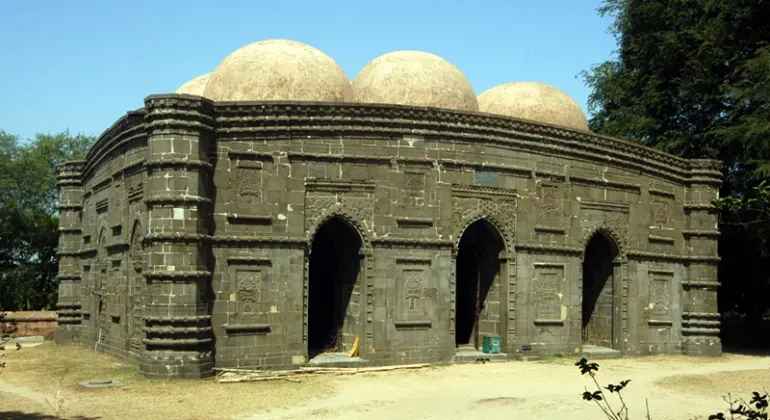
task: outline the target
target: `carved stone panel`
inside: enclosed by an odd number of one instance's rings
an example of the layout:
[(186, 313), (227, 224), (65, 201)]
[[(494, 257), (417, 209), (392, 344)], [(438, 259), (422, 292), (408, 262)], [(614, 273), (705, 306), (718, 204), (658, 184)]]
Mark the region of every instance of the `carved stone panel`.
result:
[(669, 224), (670, 214), (669, 203), (665, 202), (658, 201), (650, 202), (650, 214), (651, 226), (659, 228), (664, 228)]
[(670, 312), (671, 296), (670, 290), (671, 288), (671, 277), (662, 275), (651, 274), (649, 297), (649, 305), (651, 316), (657, 319), (667, 319)]
[(236, 270), (236, 279), (238, 310), (241, 314), (259, 312), (259, 305), (261, 301), (262, 281), (262, 273), (258, 270)]
[(254, 204), (260, 204), (262, 200), (262, 172), (260, 168), (238, 166), (236, 170), (237, 174), (237, 195), (239, 204), (251, 205)]
[(544, 264), (545, 265), (536, 265), (534, 279), (535, 318), (538, 320), (561, 320), (561, 294), (562, 282), (564, 278), (564, 266)]
[(542, 185), (540, 189), (540, 197), (539, 208), (542, 214), (553, 215), (559, 215), (562, 211), (560, 192), (557, 186), (551, 185)]
[(408, 318), (412, 315), (424, 315), (424, 308), (422, 302), (424, 291), (424, 270), (417, 268), (402, 269), (402, 284), (401, 297), (402, 317)]
[(551, 228), (555, 228), (564, 227), (568, 222), (566, 207), (568, 204), (565, 188), (557, 184), (546, 183), (539, 185), (537, 194), (536, 215), (537, 224), (542, 227)]
[(425, 175), (421, 173), (405, 173), (405, 182), (404, 189), (406, 197), (421, 197), (424, 195), (425, 183)]
[(263, 166), (264, 162), (252, 159), (233, 159), (231, 163), (230, 187), (231, 201), (229, 212), (237, 214), (241, 213), (251, 215), (263, 213), (263, 204), (266, 204), (264, 194), (264, 182)]
[(403, 189), (401, 190), (399, 204), (401, 208), (418, 208), (424, 206), (426, 193), (425, 190), (426, 184), (425, 179), (426, 175), (424, 173), (416, 171), (412, 171), (403, 173)]

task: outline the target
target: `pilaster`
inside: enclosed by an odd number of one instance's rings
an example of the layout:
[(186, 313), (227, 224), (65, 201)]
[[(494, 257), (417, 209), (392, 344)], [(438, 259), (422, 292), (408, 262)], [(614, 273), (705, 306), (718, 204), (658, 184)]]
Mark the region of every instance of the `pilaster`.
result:
[(82, 294), (80, 262), (81, 235), (82, 229), (83, 191), (81, 177), (85, 161), (78, 160), (65, 162), (57, 166), (57, 184), (59, 188), (59, 243), (58, 247), (59, 265), (57, 279), (59, 283), (59, 294), (57, 304), (58, 324), (55, 334), (55, 341), (60, 344), (79, 343), (82, 318), (81, 308), (82, 302)]
[(211, 191), (211, 164), (209, 158), (209, 150), (213, 132), (212, 103), (202, 98), (180, 95), (153, 95), (145, 100), (148, 135), (148, 155), (146, 163), (148, 174), (148, 185), (146, 203), (149, 215), (148, 228), (145, 240), (147, 248), (147, 269), (144, 274), (148, 283), (149, 294), (144, 316), (145, 334), (141, 370), (147, 377), (184, 377), (195, 378), (211, 375), (213, 367), (213, 338), (211, 324), (211, 269), (213, 260), (209, 242), (212, 224)]
[(717, 274), (719, 260), (717, 243), (719, 236), (717, 216), (710, 211), (711, 201), (717, 197), (722, 176), (719, 162), (710, 160), (690, 160), (691, 174), (684, 206), (686, 228), (684, 232), (686, 248), (686, 276), (682, 283), (683, 290), (682, 335), (682, 346), (684, 354), (697, 355), (722, 355), (722, 346), (719, 337), (720, 325), (717, 301), (717, 292), (719, 285)]

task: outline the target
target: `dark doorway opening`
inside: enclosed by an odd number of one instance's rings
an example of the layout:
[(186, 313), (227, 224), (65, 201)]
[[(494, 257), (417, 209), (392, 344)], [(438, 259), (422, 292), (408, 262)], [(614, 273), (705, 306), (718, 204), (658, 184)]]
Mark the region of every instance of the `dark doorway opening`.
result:
[(351, 306), (351, 300), (360, 272), (360, 252), (362, 244), (360, 236), (357, 231), (341, 218), (335, 217), (323, 224), (318, 230), (313, 241), (309, 261), (308, 322), (308, 358), (326, 352), (339, 352), (345, 350), (345, 345), (351, 345), (358, 331), (358, 313)]
[(456, 262), (456, 288), (455, 337), (457, 346), (473, 345), (477, 350), (480, 345), (480, 333), (495, 333), (495, 331), (487, 331), (483, 325), (482, 312), (495, 279), (501, 272), (500, 254), (504, 248), (504, 242), (496, 228), (484, 219), (479, 219), (466, 228), (460, 240)]
[(602, 232), (598, 232), (591, 238), (586, 247), (583, 265), (582, 331), (582, 338), (583, 344), (612, 348), (614, 339), (614, 311), (615, 305), (614, 280), (615, 261), (618, 255), (618, 250), (613, 241)]

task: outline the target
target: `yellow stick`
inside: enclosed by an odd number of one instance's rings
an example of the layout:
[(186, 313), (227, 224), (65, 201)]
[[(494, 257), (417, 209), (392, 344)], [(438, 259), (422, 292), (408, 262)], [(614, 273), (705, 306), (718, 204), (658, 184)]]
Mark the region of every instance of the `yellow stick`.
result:
[(349, 357), (353, 358), (354, 357), (358, 357), (359, 355), (360, 339), (359, 335), (356, 335), (351, 352), (349, 353)]

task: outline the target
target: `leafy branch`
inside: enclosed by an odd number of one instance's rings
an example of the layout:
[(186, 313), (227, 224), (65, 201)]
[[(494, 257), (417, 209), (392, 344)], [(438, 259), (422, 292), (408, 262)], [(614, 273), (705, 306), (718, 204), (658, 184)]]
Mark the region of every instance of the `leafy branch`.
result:
[[(760, 183), (752, 188), (751, 195), (747, 197), (731, 195), (713, 200), (711, 205), (712, 211), (720, 213), (720, 223), (743, 226), (770, 222), (770, 187), (765, 180)], [(731, 215), (735, 222), (732, 222), (722, 217), (725, 213)]]
[(592, 392), (587, 390), (582, 394), (582, 398), (587, 401), (594, 401), (603, 412), (608, 419), (617, 420), (628, 420), (628, 408), (622, 396), (621, 392), (628, 384), (631, 380), (626, 380), (622, 381), (618, 384), (610, 384), (604, 388), (612, 394), (617, 394), (621, 406), (619, 410), (615, 411), (610, 404), (608, 399), (604, 398), (602, 387), (600, 386), (596, 377), (599, 367), (598, 363), (589, 363), (586, 358), (582, 358), (574, 365), (578, 366), (583, 375), (588, 374), (592, 379), (597, 389)]

